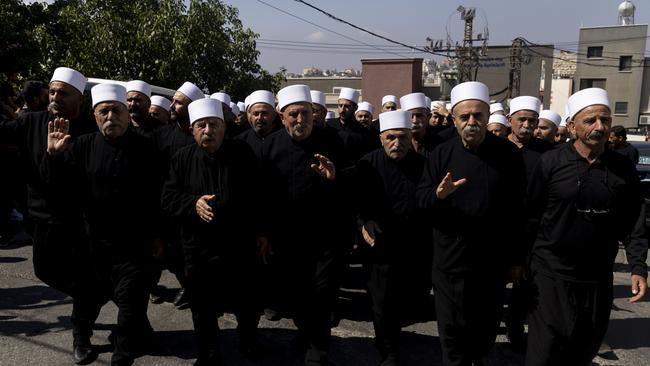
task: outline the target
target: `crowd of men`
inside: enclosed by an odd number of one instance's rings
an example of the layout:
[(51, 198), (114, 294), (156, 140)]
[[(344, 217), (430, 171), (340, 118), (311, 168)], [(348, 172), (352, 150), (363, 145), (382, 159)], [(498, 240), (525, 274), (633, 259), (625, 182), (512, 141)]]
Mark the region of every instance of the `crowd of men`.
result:
[[(112, 300), (119, 307), (111, 365), (129, 365), (150, 348), (153, 330), (146, 316), (149, 302), (157, 302), (156, 285), (163, 267), (174, 273), (183, 289), (175, 301), (191, 308), (197, 348), (197, 365), (221, 365), (218, 317), (226, 311), (236, 314), (240, 351), (246, 357), (263, 359), (256, 338), (259, 316), (292, 318), (299, 331), (291, 346), (304, 356), (304, 365), (326, 365), (338, 293), (350, 251), (361, 246), (377, 348), (383, 366), (400, 364), (400, 330), (407, 305), (426, 304), (433, 288), (443, 365), (482, 365), (495, 340), (506, 301), (509, 341), (526, 352), (526, 365), (589, 365), (604, 337), (613, 300), (611, 270), (620, 243), (625, 243), (631, 272), (631, 303), (642, 299), (647, 289), (646, 245), (641, 187), (624, 129), (613, 127), (608, 92), (597, 88), (581, 90), (569, 98), (565, 117), (541, 108), (540, 100), (529, 95), (511, 99), (507, 115), (501, 103), (491, 103), (487, 86), (479, 82), (464, 82), (451, 89), (451, 102), (431, 101), (422, 93), (383, 97), (380, 108), (359, 100), (358, 90), (342, 88), (338, 101), (338, 117), (328, 117), (325, 95), (304, 85), (287, 86), (274, 95), (271, 91), (255, 90), (243, 102), (233, 103), (225, 92), (207, 95), (192, 82), (185, 82), (170, 99), (151, 94), (151, 85), (137, 79), (122, 85), (107, 83), (91, 87), (91, 114), (83, 111), (86, 78), (75, 69), (56, 68), (49, 84), (47, 109), (25, 112), (0, 122), (1, 141), (17, 146), (28, 188), (27, 213), (32, 223), (34, 272), (40, 280), (72, 297), (73, 359), (78, 364), (91, 363), (96, 356), (90, 341), (95, 321), (103, 305)], [(514, 283), (507, 299), (505, 289), (508, 282)]]

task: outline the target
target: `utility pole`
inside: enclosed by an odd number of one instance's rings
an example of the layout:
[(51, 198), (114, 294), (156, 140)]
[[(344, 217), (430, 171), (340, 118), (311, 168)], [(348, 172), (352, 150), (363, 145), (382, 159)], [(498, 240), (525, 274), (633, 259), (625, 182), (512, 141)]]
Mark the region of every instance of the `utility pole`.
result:
[(522, 57), (523, 41), (519, 38), (517, 38), (513, 41), (510, 53), (510, 66), (509, 81), (508, 98), (513, 98), (519, 96), (520, 92), (521, 71), (522, 63)]
[(473, 48), (473, 22), (475, 15), (475, 8), (466, 8), (460, 5), (457, 9), (461, 14), (461, 18), (464, 22), (464, 32), (463, 43), (461, 47), (457, 47), (456, 56), (458, 57), (457, 61), (458, 75), (458, 82), (460, 83), (474, 80), (478, 63), (475, 59), (475, 56)]

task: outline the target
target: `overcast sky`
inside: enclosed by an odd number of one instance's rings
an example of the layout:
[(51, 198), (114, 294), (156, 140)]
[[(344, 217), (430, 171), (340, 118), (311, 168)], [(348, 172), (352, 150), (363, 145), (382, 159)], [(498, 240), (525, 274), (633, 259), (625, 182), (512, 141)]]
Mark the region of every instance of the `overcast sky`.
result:
[[(304, 0), (349, 22), (405, 44), (423, 46), (427, 37), (435, 39), (447, 39), (447, 30), (454, 41), (462, 39), (462, 22), (456, 8), (460, 5), (477, 8), (476, 18), (474, 22), (474, 34), (483, 33), (486, 26), (489, 32), (489, 45), (508, 45), (516, 37), (522, 36), (532, 42), (556, 44), (558, 48), (575, 50), (579, 35), (579, 27), (614, 25), (618, 22), (617, 8), (621, 0), (475, 0), (471, 1), (425, 0)], [(260, 34), (258, 48), (261, 53), (259, 61), (264, 68), (272, 72), (278, 71), (281, 66), (285, 66), (289, 72), (299, 72), (306, 67), (343, 69), (349, 67), (361, 69), (360, 59), (369, 58), (427, 57), (427, 55), (399, 47), (331, 19), (320, 13), (294, 0), (223, 0), (239, 9), (240, 17), (245, 26)], [(647, 24), (650, 20), (650, 0), (636, 0), (635, 24)], [(268, 4), (315, 24), (310, 24), (264, 4)], [(646, 46), (646, 54), (650, 57), (650, 47)]]

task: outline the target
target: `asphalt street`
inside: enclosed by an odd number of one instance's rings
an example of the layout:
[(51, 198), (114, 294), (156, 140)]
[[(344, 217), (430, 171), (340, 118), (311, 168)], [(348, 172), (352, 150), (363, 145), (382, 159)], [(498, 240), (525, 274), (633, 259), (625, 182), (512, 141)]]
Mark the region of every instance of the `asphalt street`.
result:
[[(72, 305), (70, 298), (40, 282), (33, 274), (31, 258), (31, 246), (0, 247), (0, 366), (45, 365), (73, 365), (71, 355), (72, 337), (69, 319)], [(619, 252), (615, 276), (615, 300), (606, 341), (612, 348), (607, 358), (596, 358), (593, 365), (648, 365), (650, 361), (650, 295), (638, 304), (628, 304), (629, 288), (629, 276), (623, 253)], [(159, 347), (150, 354), (137, 359), (135, 365), (192, 365), (195, 357), (190, 310), (178, 310), (170, 302), (178, 285), (172, 275), (165, 271), (161, 283), (167, 287), (167, 302), (159, 305), (150, 305), (148, 315), (155, 330)], [(365, 293), (358, 290), (342, 291), (341, 310), (344, 318), (333, 331), (333, 340), (329, 361), (334, 365), (370, 366), (379, 364), (373, 343), (373, 333)], [(291, 320), (283, 320), (276, 322), (261, 320), (259, 336), (264, 353), (264, 358), (254, 362), (242, 358), (238, 352), (234, 317), (227, 313), (221, 320), (223, 353), (226, 365), (298, 365), (300, 359), (291, 352), (289, 344), (296, 332)], [(435, 320), (413, 324), (403, 328), (403, 365), (440, 365), (440, 348)], [(95, 364), (110, 365), (111, 346), (107, 338), (114, 326), (118, 309), (110, 302), (103, 308), (97, 323), (92, 341), (100, 354)], [(523, 365), (523, 357), (513, 352), (503, 335), (499, 335), (496, 346), (485, 360), (487, 365)]]

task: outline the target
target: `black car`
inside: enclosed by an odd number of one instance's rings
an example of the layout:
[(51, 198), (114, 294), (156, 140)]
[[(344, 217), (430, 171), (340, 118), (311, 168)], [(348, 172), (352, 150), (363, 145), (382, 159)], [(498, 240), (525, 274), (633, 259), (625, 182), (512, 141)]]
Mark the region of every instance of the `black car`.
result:
[(630, 144), (638, 150), (639, 154), (639, 160), (636, 167), (642, 185), (645, 202), (646, 214), (646, 227), (650, 227), (650, 153), (650, 142), (638, 141), (630, 141)]

